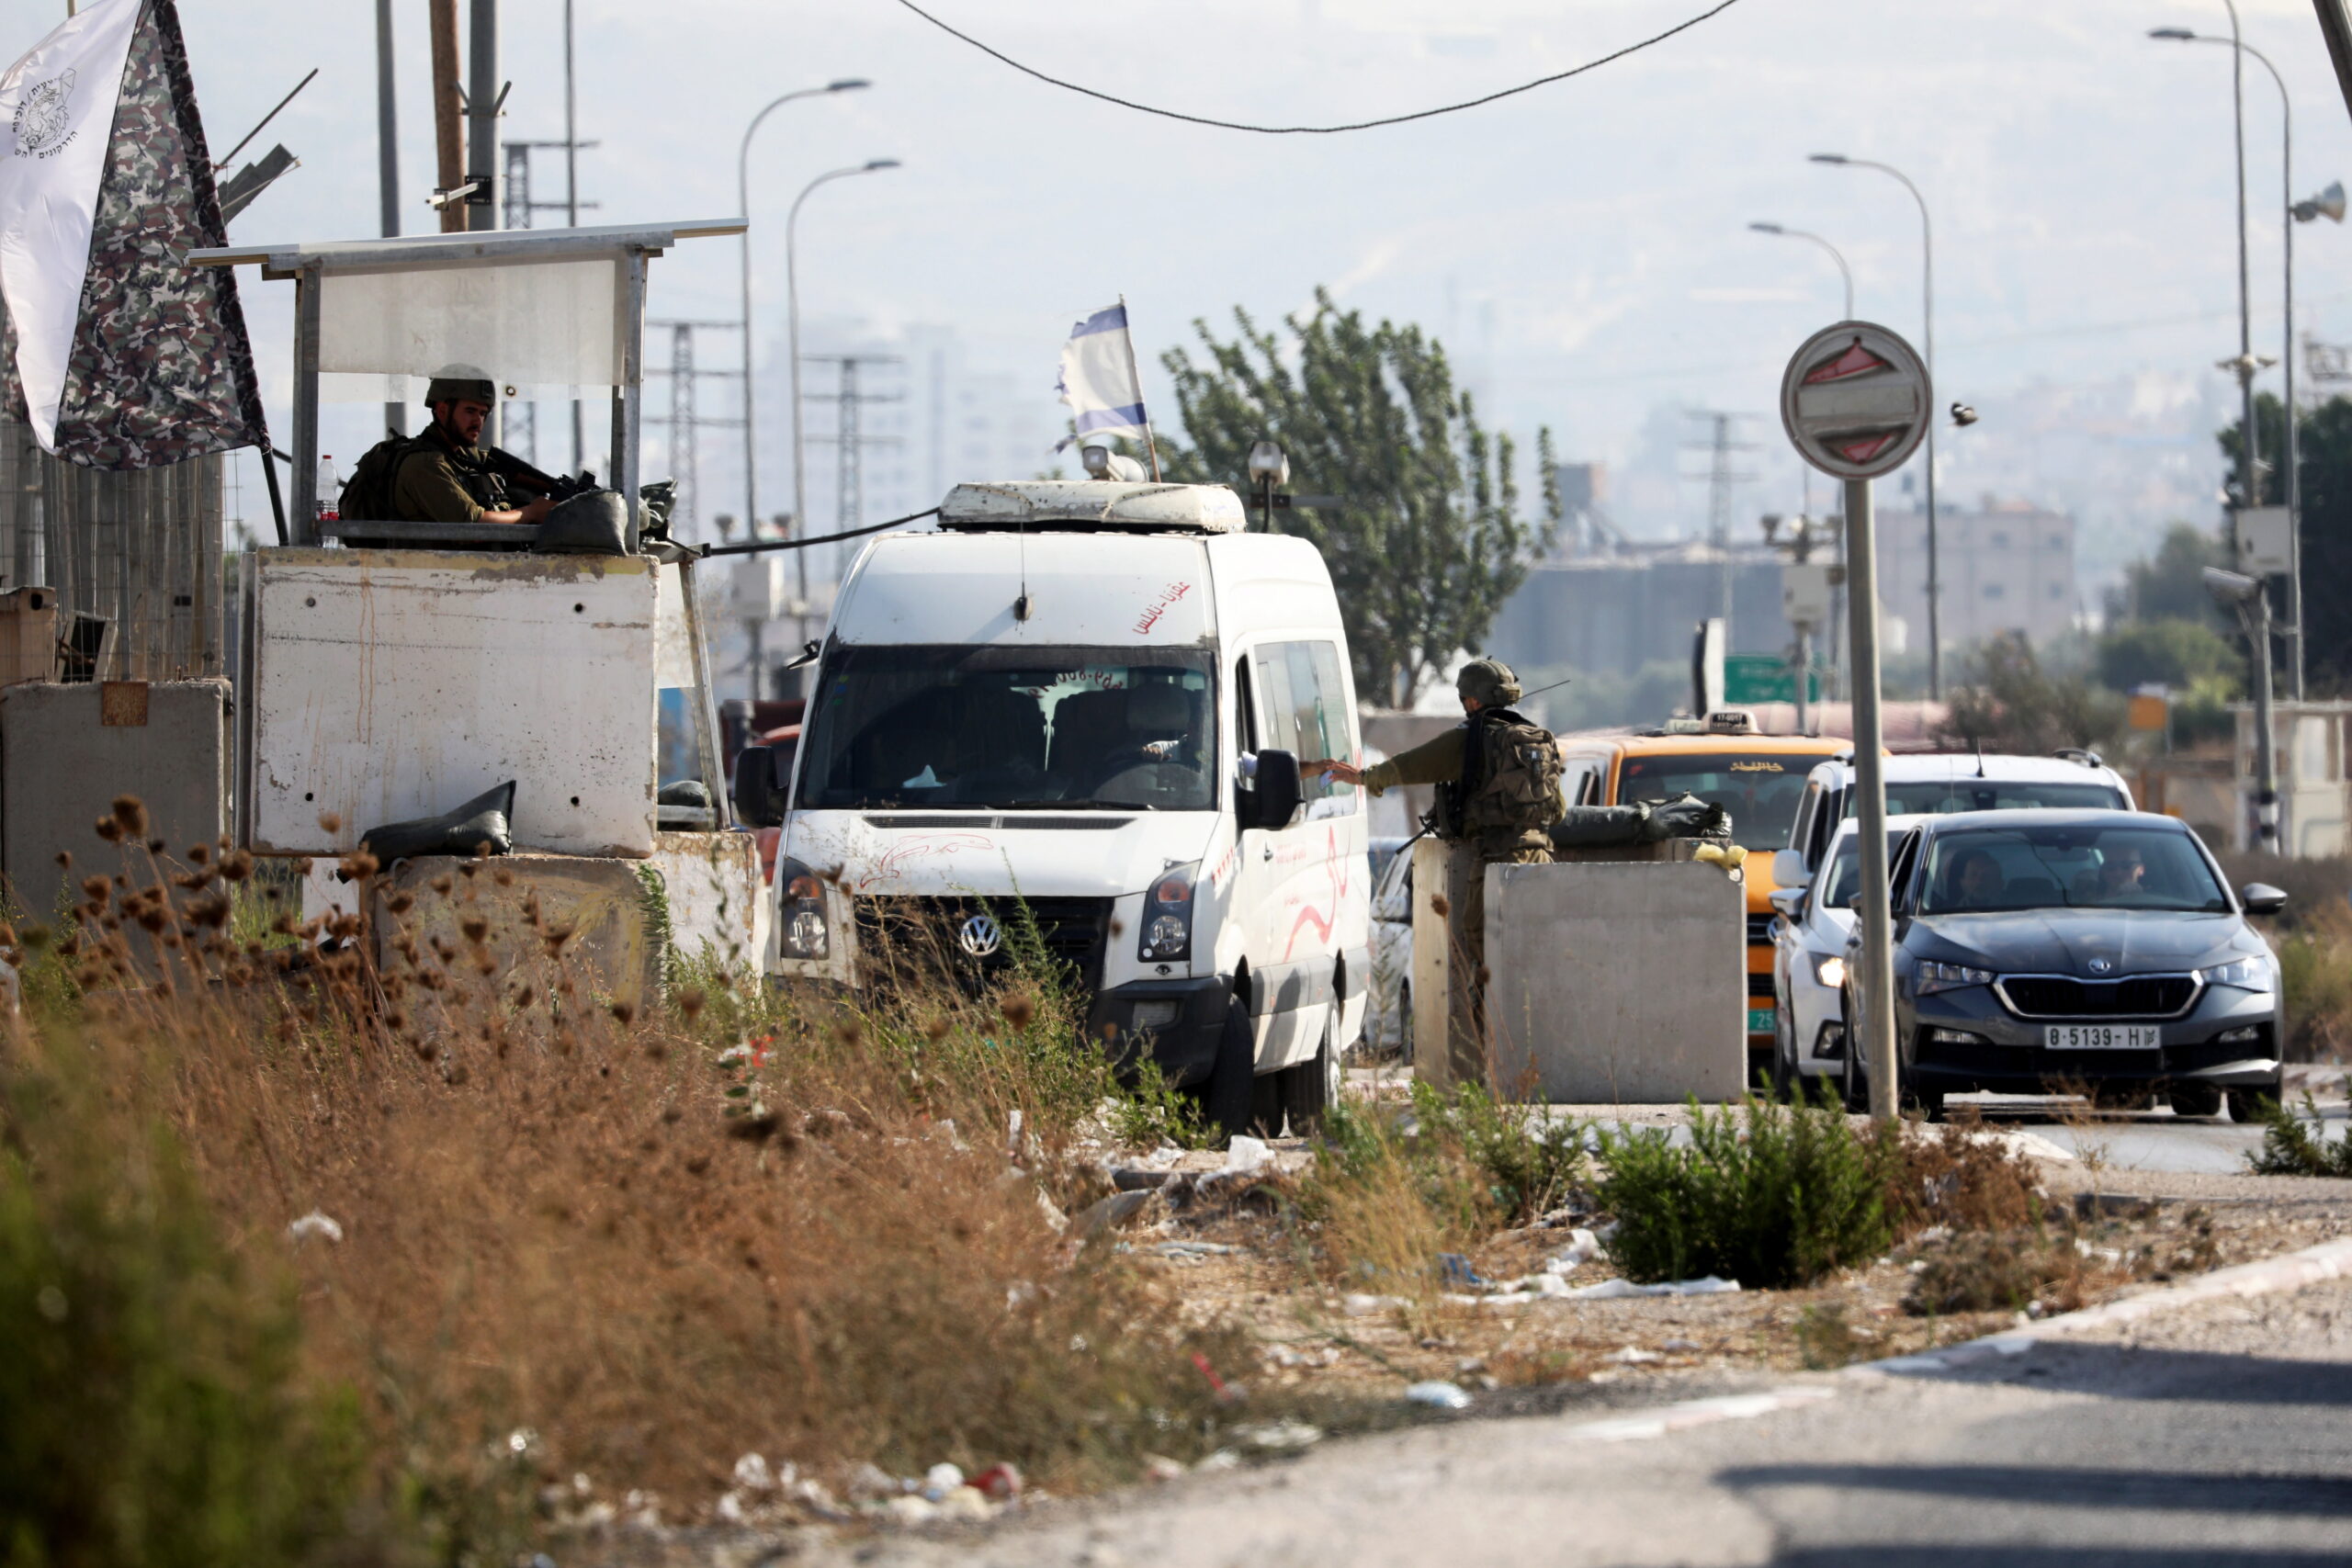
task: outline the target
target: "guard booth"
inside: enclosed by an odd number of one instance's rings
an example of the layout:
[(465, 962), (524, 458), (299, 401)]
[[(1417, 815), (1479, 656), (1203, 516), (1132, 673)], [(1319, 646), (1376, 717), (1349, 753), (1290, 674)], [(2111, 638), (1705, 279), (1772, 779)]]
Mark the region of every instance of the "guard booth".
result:
[[(741, 234), (742, 219), (697, 222), (228, 246), (190, 253), (191, 265), (253, 265), (296, 288), (291, 503), (280, 546), (246, 552), (239, 579), (242, 689), (234, 748), (236, 840), (257, 855), (312, 858), (304, 912), (351, 908), (359, 892), (333, 870), (375, 828), (439, 816), (512, 782), (513, 876), (467, 879), (470, 893), (570, 924), (605, 996), (633, 1004), (657, 985), (671, 958), (701, 953), (755, 971), (764, 946), (764, 905), (752, 835), (731, 829), (693, 550), (653, 538), (631, 554), (592, 555), (541, 549), (539, 525), (322, 517), (317, 485), (322, 383), (356, 400), (415, 404), (425, 378), (448, 362), (481, 365), (511, 398), (522, 388), (563, 399), (604, 387), (610, 397), (612, 487), (639, 516), (645, 305), (650, 262), (684, 239)], [(700, 795), (658, 774), (660, 691), (684, 692), (700, 764)], [(379, 897), (447, 871), (421, 856), (375, 882)]]

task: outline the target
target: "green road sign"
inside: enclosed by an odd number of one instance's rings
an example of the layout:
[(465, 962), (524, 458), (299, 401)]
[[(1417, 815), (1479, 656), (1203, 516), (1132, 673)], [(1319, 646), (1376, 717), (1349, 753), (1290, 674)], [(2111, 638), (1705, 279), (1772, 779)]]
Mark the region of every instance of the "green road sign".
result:
[[(1796, 700), (1794, 675), (1787, 661), (1774, 655), (1725, 655), (1724, 661), (1724, 693), (1725, 704), (1738, 705)], [(1821, 701), (1820, 671), (1810, 672), (1808, 702)]]

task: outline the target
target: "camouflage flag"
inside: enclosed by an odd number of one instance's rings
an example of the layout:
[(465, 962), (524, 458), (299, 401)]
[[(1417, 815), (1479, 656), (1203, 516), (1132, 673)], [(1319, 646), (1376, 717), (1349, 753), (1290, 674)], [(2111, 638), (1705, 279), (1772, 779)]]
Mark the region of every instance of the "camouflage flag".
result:
[[(79, 309), (51, 451), (79, 465), (109, 470), (155, 468), (238, 447), (267, 446), (267, 432), (232, 269), (186, 265), (188, 251), (227, 242), (174, 0), (143, 0), (123, 68), (98, 195)], [(24, 420), (27, 411), (12, 324), (0, 361), (0, 396), (9, 415)]]

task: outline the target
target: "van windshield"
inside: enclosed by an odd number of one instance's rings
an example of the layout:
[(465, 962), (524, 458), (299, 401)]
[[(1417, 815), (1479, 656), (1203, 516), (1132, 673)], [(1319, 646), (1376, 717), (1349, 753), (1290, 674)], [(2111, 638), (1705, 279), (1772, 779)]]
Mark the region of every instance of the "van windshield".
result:
[(1211, 810), (1216, 801), (1215, 663), (1208, 650), (1089, 647), (837, 647), (828, 652), (808, 717), (797, 807), (805, 809), (920, 806), (1011, 808)]

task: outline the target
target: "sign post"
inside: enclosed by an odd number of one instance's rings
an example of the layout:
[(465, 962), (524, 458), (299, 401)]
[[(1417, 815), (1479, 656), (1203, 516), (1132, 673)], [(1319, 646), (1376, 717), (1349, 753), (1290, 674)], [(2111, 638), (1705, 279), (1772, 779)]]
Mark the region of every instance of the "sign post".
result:
[(1844, 483), (1860, 871), (1859, 909), (1862, 948), (1847, 1028), (1847, 1049), (1867, 1070), (1870, 1113), (1883, 1122), (1895, 1118), (1899, 1102), (1899, 1062), (1894, 1024), (1888, 848), (1886, 839), (1872, 480), (1902, 467), (1923, 439), (1932, 420), (1933, 393), (1924, 362), (1905, 341), (1883, 326), (1851, 320), (1816, 333), (1797, 350), (1784, 373), (1780, 401), (1784, 427), (1802, 458)]

